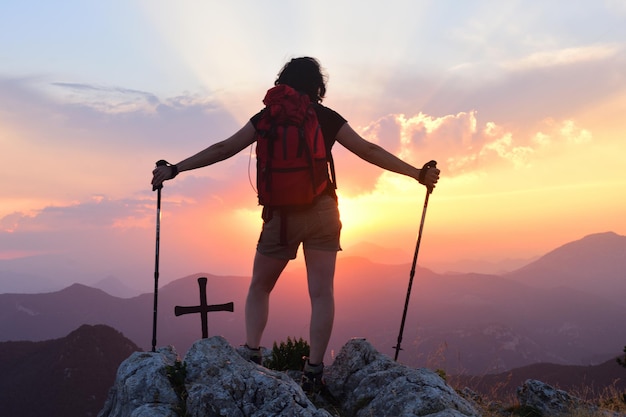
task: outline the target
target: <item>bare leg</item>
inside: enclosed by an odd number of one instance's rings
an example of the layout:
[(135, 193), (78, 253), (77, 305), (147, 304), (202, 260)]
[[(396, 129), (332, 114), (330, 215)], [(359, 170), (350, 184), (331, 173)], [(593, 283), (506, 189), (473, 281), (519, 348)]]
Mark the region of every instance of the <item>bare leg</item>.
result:
[(315, 364), (319, 364), (323, 362), (324, 357), (332, 331), (334, 318), (334, 292), (333, 285), (337, 252), (333, 251), (312, 250), (310, 249), (304, 251), (307, 270), (307, 276), (309, 293), (311, 301), (310, 344), (310, 349), (309, 362)]
[(269, 311), (269, 296), (278, 278), (288, 262), (288, 260), (278, 259), (269, 257), (256, 252), (254, 261), (252, 277), (246, 301), (245, 313), (246, 325), (246, 343), (251, 348), (257, 348), (260, 346), (261, 338), (267, 322)]

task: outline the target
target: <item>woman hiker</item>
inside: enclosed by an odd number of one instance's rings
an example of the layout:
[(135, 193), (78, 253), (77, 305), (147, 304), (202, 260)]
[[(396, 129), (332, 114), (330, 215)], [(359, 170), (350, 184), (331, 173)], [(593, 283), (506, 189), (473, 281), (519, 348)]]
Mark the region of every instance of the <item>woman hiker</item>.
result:
[[(334, 317), (334, 302), (333, 283), (337, 253), (340, 249), (341, 224), (334, 184), (328, 180), (328, 185), (313, 203), (300, 210), (287, 211), (285, 215), (267, 215), (268, 211), (264, 209), (264, 220), (254, 259), (252, 275), (245, 306), (246, 335), (246, 346), (255, 362), (260, 363), (260, 343), (268, 318), (270, 294), (281, 273), (291, 259), (295, 259), (298, 248), (302, 243), (306, 266), (308, 287), (312, 310), (310, 321), (310, 354), (304, 366), (302, 386), (307, 393), (319, 392), (322, 387), (323, 361), (332, 330)], [(411, 177), (432, 190), (438, 181), (440, 171), (436, 168), (421, 170), (401, 160), (381, 147), (362, 138), (339, 113), (321, 104), (326, 92), (326, 77), (318, 61), (309, 57), (294, 58), (282, 67), (274, 86), (289, 86), (301, 94), (305, 94), (313, 105), (328, 154), (336, 141), (364, 160), (387, 170)], [(264, 109), (251, 118), (241, 129), (225, 140), (221, 141), (174, 165), (161, 165), (153, 170), (152, 187), (159, 187), (163, 181), (172, 179), (180, 172), (201, 168), (229, 158), (251, 145), (257, 140), (258, 128), (263, 118)], [(281, 222), (289, 226), (282, 229)]]

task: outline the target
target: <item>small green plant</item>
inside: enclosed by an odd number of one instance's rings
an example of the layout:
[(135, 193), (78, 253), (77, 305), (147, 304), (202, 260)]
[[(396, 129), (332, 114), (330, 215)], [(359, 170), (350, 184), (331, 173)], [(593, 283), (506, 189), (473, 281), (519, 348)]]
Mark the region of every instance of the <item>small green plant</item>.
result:
[(363, 397), (355, 404), (354, 408), (357, 413), (360, 409), (361, 410), (366, 407), (371, 403), (374, 398), (375, 397), (365, 396), (367, 397)]
[(280, 344), (274, 342), (273, 346), (271, 359), (268, 360), (267, 364), (267, 368), (279, 371), (294, 370), (301, 370), (303, 365), (303, 357), (308, 356), (310, 351), (310, 347), (308, 343), (301, 338), (297, 340), (288, 337), (286, 342), (280, 342)]
[(528, 406), (514, 406), (506, 411), (510, 411), (512, 416), (527, 417), (541, 417), (542, 415), (539, 411), (532, 407)]
[(187, 415), (186, 404), (186, 400), (188, 396), (185, 383), (186, 376), (187, 374), (186, 363), (176, 360), (174, 364), (165, 368), (168, 379), (179, 400), (179, 404), (176, 410), (177, 414), (181, 417), (185, 417)]

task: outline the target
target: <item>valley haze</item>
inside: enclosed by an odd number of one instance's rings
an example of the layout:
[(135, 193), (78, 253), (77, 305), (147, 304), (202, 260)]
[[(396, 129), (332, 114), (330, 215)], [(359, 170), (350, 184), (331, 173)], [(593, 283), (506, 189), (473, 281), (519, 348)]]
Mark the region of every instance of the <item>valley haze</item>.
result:
[[(46, 254), (7, 259), (0, 259), (0, 293), (37, 293), (57, 291), (75, 283), (79, 283), (106, 291), (110, 294), (124, 298), (136, 296), (151, 290), (154, 286), (153, 272), (146, 272), (144, 278), (139, 279), (135, 276), (131, 281), (116, 275), (108, 275), (93, 269), (88, 265), (75, 258), (60, 254)], [(388, 265), (405, 265), (408, 273), (412, 259), (414, 248), (395, 248), (385, 247), (385, 243), (377, 244), (369, 242), (360, 242), (338, 253), (338, 259), (356, 257), (367, 259), (373, 262)], [(498, 262), (479, 260), (460, 260), (423, 265), (418, 261), (421, 266), (439, 273), (475, 273), (500, 274), (512, 271), (531, 262), (536, 258), (528, 259), (505, 259)], [(159, 279), (160, 287), (181, 277), (161, 272)], [(297, 258), (288, 265), (287, 270), (300, 270), (303, 266), (301, 250)], [(232, 275), (227, 272), (219, 275)], [(206, 270), (212, 270), (209, 265)], [(167, 255), (160, 255), (167, 259)]]
[[(598, 364), (619, 355), (626, 343), (626, 328), (616, 319), (626, 314), (626, 283), (622, 275), (626, 267), (626, 237), (609, 232), (587, 236), (559, 247), (521, 268), (501, 275), (474, 273), (441, 274), (422, 267), (417, 268), (400, 360), (408, 365), (447, 369), (448, 373), (469, 374), (495, 373), (539, 362), (580, 365)], [(106, 324), (120, 331), (145, 350), (150, 348), (153, 294), (149, 292), (129, 298), (114, 297), (101, 290), (78, 284), (59, 291), (41, 294), (0, 294), (0, 340), (44, 340), (64, 336), (82, 324)], [(365, 337), (381, 352), (391, 355), (395, 344), (408, 280), (408, 264), (384, 264), (361, 257), (342, 256), (337, 263), (336, 288), (337, 306), (335, 328), (330, 345), (328, 361), (346, 341), (353, 337)], [(244, 276), (228, 276), (199, 273), (175, 280), (162, 286), (159, 291), (158, 345), (172, 344), (182, 353), (200, 336), (200, 318), (196, 315), (173, 317), (174, 305), (198, 305), (198, 276), (208, 276), (208, 304), (235, 303), (235, 312), (209, 313), (209, 335), (222, 334), (233, 346), (243, 343), (243, 308), (249, 278)], [(291, 268), (279, 281), (273, 294), (269, 323), (262, 343), (270, 348), (273, 342), (291, 337), (308, 338), (308, 300), (303, 269)]]

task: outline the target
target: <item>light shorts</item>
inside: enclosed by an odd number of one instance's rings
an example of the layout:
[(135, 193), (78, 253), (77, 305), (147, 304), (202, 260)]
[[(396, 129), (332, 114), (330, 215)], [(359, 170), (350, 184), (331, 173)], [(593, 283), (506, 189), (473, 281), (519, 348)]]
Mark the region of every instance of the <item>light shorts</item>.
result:
[(286, 259), (295, 259), (301, 242), (304, 250), (308, 249), (330, 251), (340, 251), (340, 234), (342, 226), (336, 201), (332, 196), (324, 195), (311, 207), (303, 210), (287, 211), (286, 234), (286, 242), (281, 242), (281, 227), (282, 217), (280, 209), (274, 209), (271, 219), (264, 222), (257, 246), (257, 251), (262, 254), (273, 258)]

